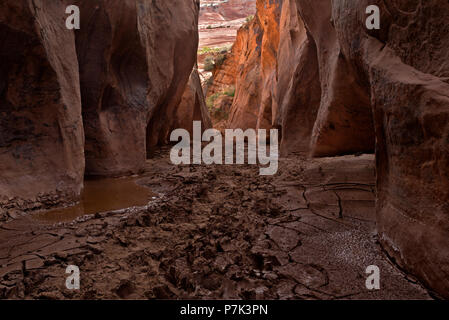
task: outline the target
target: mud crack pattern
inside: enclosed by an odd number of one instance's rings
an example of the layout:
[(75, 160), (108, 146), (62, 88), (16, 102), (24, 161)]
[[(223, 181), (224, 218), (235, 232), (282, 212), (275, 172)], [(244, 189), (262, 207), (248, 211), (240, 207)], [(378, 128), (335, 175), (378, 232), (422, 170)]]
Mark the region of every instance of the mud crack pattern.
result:
[[(147, 164), (146, 170), (139, 182), (160, 195), (145, 207), (127, 209), (81, 217), (72, 222), (50, 225), (37, 221), (31, 216), (17, 218), (0, 226), (0, 298), (77, 299), (168, 299), (172, 298), (207, 299), (430, 299), (429, 294), (415, 281), (396, 268), (384, 255), (376, 240), (374, 209), (374, 157), (368, 155), (312, 160), (307, 160), (296, 157), (281, 159), (278, 175), (271, 177), (260, 177), (255, 166), (173, 166), (169, 161), (167, 149), (161, 149)], [(381, 290), (371, 292), (365, 288), (366, 267), (372, 264), (379, 266), (381, 273)], [(81, 290), (71, 291), (65, 287), (67, 265), (77, 265), (81, 272)]]

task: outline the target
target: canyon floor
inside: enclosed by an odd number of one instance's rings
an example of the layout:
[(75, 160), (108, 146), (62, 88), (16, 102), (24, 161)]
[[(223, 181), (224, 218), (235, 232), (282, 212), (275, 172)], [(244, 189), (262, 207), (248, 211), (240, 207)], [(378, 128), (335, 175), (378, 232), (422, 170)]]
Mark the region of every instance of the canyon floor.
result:
[[(258, 167), (249, 165), (175, 166), (170, 163), (168, 147), (157, 151), (152, 159), (148, 160), (145, 172), (137, 178), (137, 183), (149, 187), (156, 196), (147, 205), (143, 206), (79, 217), (73, 221), (55, 223), (41, 219), (37, 215), (16, 216), (0, 225), (0, 298), (73, 299), (167, 299), (171, 298), (210, 299), (432, 299), (429, 293), (414, 280), (403, 273), (385, 256), (376, 239), (375, 225), (374, 194), (375, 172), (373, 155), (349, 156), (308, 160), (295, 156), (280, 159), (277, 175), (264, 177), (258, 175)], [(378, 265), (381, 273), (381, 289), (372, 291), (365, 289), (366, 269), (370, 265)], [(65, 286), (67, 265), (79, 266), (81, 274), (81, 290), (68, 290)]]

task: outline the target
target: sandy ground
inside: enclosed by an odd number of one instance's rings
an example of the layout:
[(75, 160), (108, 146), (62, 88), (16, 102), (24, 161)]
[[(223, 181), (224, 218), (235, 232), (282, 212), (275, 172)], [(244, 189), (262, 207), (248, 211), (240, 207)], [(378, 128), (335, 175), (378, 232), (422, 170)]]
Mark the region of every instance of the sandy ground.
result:
[[(430, 299), (429, 294), (419, 284), (396, 268), (386, 257), (377, 242), (374, 219), (374, 161), (372, 155), (352, 156), (307, 161), (298, 157), (282, 158), (277, 176), (259, 177), (257, 166), (240, 165), (220, 166), (174, 166), (169, 162), (168, 149), (161, 149), (148, 163), (139, 183), (148, 186), (160, 196), (145, 206), (81, 217), (75, 221), (56, 224), (45, 223), (31, 216), (21, 217), (0, 225), (0, 298), (73, 299), (157, 298), (230, 299)], [(365, 267), (375, 264), (381, 270), (381, 290), (370, 291), (365, 288)], [(65, 271), (68, 265), (79, 266), (81, 274), (81, 290), (68, 290), (65, 286), (66, 276)]]

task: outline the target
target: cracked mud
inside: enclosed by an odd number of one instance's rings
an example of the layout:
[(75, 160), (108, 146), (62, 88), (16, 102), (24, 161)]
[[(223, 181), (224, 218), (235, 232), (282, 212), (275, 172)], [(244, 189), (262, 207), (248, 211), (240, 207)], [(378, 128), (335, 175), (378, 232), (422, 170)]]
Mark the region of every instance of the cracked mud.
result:
[[(145, 173), (139, 178), (138, 183), (147, 186), (159, 196), (145, 207), (137, 207), (80, 217), (74, 221), (51, 224), (32, 216), (18, 217), (0, 225), (0, 298), (82, 299), (168, 299), (172, 298), (215, 299), (430, 299), (429, 293), (416, 282), (400, 271), (386, 257), (377, 242), (375, 227), (374, 192), (375, 173), (373, 155), (368, 155), (306, 160), (295, 157), (280, 159), (280, 169), (275, 177), (258, 176), (258, 167), (245, 165), (217, 166), (172, 166), (166, 148), (156, 153), (153, 159), (148, 160)], [(370, 291), (365, 288), (366, 266), (377, 265), (381, 272), (381, 290)], [(81, 289), (72, 291), (65, 287), (67, 265), (78, 265), (81, 273)]]

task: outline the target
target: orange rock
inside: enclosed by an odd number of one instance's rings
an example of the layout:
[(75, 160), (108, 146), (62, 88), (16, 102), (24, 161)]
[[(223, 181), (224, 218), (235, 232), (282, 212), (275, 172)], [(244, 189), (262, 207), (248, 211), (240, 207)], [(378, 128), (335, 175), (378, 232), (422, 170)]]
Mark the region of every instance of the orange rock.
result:
[[(436, 0), (421, 2), (392, 0), (388, 2), (366, 0), (333, 6), (333, 18), (343, 52), (355, 69), (359, 71), (363, 80), (369, 84), (376, 136), (377, 186), (377, 225), (382, 245), (395, 261), (445, 298), (449, 298), (449, 121), (449, 63), (446, 49), (449, 45), (449, 34), (447, 24), (449, 17), (449, 3)], [(378, 5), (382, 14), (380, 30), (369, 31), (360, 26), (359, 14), (370, 4)]]
[(238, 61), (236, 84), (236, 92), (234, 101), (231, 111), (229, 122), (230, 128), (240, 128), (244, 129), (253, 128), (263, 128), (267, 129), (271, 127), (271, 87), (276, 66), (276, 52), (279, 39), (279, 29), (278, 27), (280, 16), (281, 3), (276, 1), (267, 3), (262, 0), (257, 0), (257, 14), (253, 20), (239, 30), (237, 44), (240, 40), (242, 49)]

